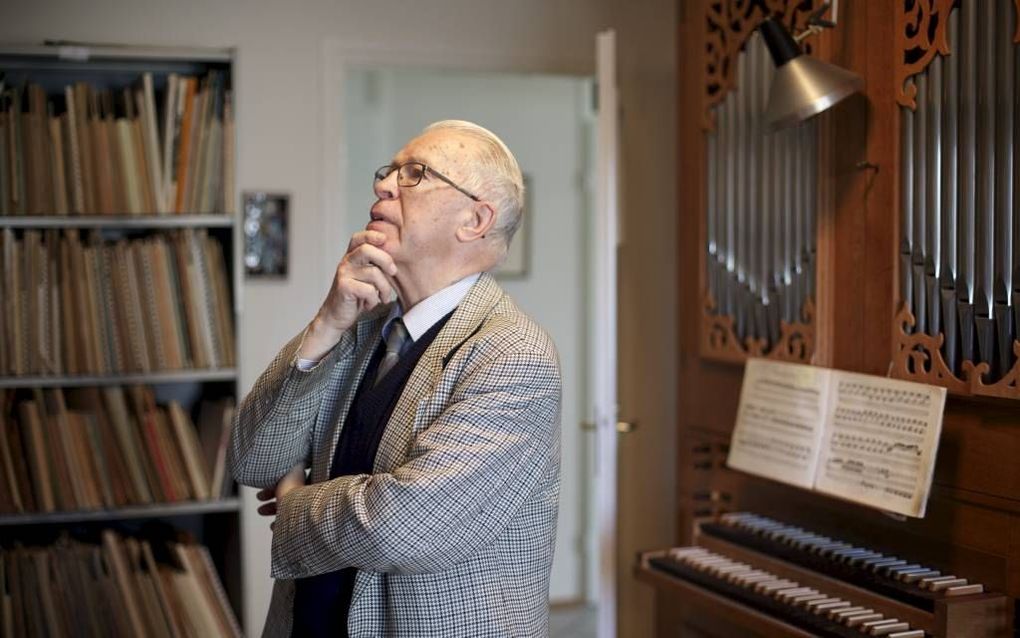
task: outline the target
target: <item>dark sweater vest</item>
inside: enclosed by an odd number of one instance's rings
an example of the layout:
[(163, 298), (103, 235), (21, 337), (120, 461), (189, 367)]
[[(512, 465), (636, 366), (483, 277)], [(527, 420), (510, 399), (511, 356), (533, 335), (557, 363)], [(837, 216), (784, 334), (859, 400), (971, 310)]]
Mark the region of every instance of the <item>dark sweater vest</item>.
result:
[[(373, 382), (386, 347), (382, 340), (375, 351), (357, 390), (339, 439), (331, 466), (330, 479), (348, 475), (372, 474), (375, 456), (385, 427), (410, 375), (422, 355), (451, 316), (452, 312), (441, 319), (407, 349), (391, 370), (373, 388)], [(347, 637), (347, 621), (357, 569), (351, 567), (334, 572), (296, 580), (293, 617), (292, 637), (312, 636)]]

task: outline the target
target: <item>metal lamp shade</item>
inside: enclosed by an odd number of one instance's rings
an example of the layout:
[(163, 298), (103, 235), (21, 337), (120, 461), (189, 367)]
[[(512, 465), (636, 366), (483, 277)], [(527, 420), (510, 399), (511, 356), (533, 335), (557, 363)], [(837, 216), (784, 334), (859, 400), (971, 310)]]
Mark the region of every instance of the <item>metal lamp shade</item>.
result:
[(772, 81), (766, 113), (766, 119), (773, 130), (797, 123), (824, 111), (863, 87), (863, 81), (858, 75), (836, 66), (806, 55), (801, 55), (778, 69)]
[(800, 122), (825, 110), (862, 88), (864, 83), (859, 76), (842, 68), (803, 54), (796, 42), (782, 24), (771, 17), (762, 22), (760, 29), (777, 68), (771, 86), (765, 116), (770, 128), (774, 130)]

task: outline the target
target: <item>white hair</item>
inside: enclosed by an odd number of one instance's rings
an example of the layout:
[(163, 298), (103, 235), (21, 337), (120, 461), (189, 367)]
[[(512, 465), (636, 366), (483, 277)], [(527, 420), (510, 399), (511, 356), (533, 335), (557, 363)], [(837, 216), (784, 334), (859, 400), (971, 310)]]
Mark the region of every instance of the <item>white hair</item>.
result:
[(524, 189), (522, 174), (518, 163), (513, 154), (500, 138), (487, 129), (471, 122), (460, 120), (443, 120), (427, 126), (421, 134), (442, 130), (452, 131), (466, 136), (478, 142), (478, 149), (470, 176), (465, 179), (461, 185), (468, 191), (493, 204), (496, 214), (494, 232), (501, 236), (508, 247), (522, 220)]

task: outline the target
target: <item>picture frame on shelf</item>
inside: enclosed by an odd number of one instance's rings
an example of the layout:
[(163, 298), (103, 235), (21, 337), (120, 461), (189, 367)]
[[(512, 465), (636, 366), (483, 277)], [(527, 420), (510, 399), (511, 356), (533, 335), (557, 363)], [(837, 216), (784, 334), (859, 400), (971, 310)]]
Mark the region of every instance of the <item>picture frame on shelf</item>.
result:
[(523, 177), (524, 189), (524, 198), (521, 224), (511, 242), (506, 258), (493, 271), (493, 275), (499, 279), (524, 279), (528, 277), (530, 268), (531, 248), (530, 225), (530, 215), (532, 211), (532, 198), (531, 194), (533, 181), (526, 173)]

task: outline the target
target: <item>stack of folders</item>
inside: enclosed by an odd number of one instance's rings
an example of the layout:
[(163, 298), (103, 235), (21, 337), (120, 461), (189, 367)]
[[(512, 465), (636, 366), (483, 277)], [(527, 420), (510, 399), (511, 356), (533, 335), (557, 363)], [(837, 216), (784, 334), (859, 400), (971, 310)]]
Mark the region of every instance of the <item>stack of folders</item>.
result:
[(118, 91), (101, 89), (82, 82), (65, 87), (62, 94), (49, 94), (36, 84), (5, 86), (0, 77), (0, 184), (0, 215), (77, 215), (213, 213), (234, 213), (234, 124), (232, 99), (222, 74), (212, 70), (203, 78), (168, 74), (163, 90), (158, 95), (152, 75), (146, 72), (134, 86)]
[(159, 542), (121, 536), (109, 530), (102, 532), (101, 544), (88, 544), (63, 538), (50, 547), (30, 548), (19, 546), (0, 548), (0, 603), (0, 628), (6, 636), (187, 636), (232, 637), (241, 635), (240, 627), (229, 604), (206, 547), (189, 542)]
[(19, 239), (9, 227), (0, 236), (0, 375), (107, 374), (232, 367), (235, 359), (233, 315), (227, 269), (222, 245), (204, 229), (184, 229), (137, 239), (105, 240), (94, 232), (82, 237), (77, 230), (25, 230)]
[(225, 469), (226, 452), (234, 406), (232, 397), (205, 401), (198, 408), (197, 425), (177, 401), (157, 406), (152, 389), (145, 386), (59, 389), (34, 388), (16, 396), (11, 390), (3, 397), (4, 410), (0, 415), (0, 462), (4, 478), (0, 483), (0, 514), (89, 510), (194, 500), (218, 499), (229, 495), (233, 485)]

